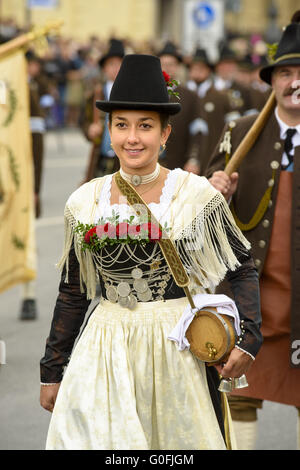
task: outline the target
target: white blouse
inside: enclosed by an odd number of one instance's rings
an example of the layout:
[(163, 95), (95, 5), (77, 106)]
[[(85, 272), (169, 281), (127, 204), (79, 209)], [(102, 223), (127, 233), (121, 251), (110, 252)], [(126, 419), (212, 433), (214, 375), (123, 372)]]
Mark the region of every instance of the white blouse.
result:
[[(117, 204), (119, 203), (110, 204), (111, 194), (111, 186), (113, 174), (108, 176), (103, 186), (100, 194), (95, 217), (96, 225), (101, 217), (105, 219), (109, 218), (113, 216), (113, 212), (120, 215), (119, 221), (127, 220), (131, 216), (135, 214), (131, 206), (125, 203)], [(153, 202), (148, 204), (149, 208), (161, 225), (165, 224), (169, 225), (168, 209), (171, 203), (173, 194), (174, 194), (178, 176), (183, 170), (177, 167), (177, 169), (170, 171), (167, 176), (165, 182), (160, 199), (160, 203), (155, 203)]]

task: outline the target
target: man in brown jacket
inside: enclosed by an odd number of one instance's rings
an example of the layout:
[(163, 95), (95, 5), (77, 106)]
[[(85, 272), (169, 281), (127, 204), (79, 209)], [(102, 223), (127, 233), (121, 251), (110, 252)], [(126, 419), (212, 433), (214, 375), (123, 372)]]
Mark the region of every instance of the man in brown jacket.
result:
[(186, 85), (191, 90), (196, 92), (200, 100), (200, 115), (202, 127), (201, 151), (200, 166), (200, 175), (205, 173), (209, 159), (215, 147), (216, 142), (220, 136), (226, 123), (233, 119), (241, 116), (239, 106), (234, 103), (229, 97), (228, 91), (223, 91), (217, 90), (214, 84), (213, 67), (205, 50), (197, 47), (189, 65), (189, 78)]
[[(172, 132), (169, 138), (165, 151), (161, 153), (160, 159), (160, 163), (169, 169), (180, 168), (199, 174), (201, 166), (201, 160), (204, 156), (204, 148), (203, 137), (207, 132), (207, 125), (200, 116), (201, 112), (201, 103), (196, 93), (190, 90), (184, 84), (180, 84), (176, 89), (180, 98), (181, 112), (176, 115), (170, 117), (170, 121), (172, 128)], [(179, 70), (183, 60), (175, 45), (168, 41), (157, 55), (160, 57), (162, 70), (168, 74), (173, 79), (178, 80)], [(170, 101), (178, 102), (178, 98), (171, 96)]]
[(109, 137), (107, 116), (96, 108), (95, 103), (96, 100), (108, 99), (114, 81), (119, 71), (125, 52), (123, 42), (117, 39), (111, 39), (109, 45), (107, 52), (102, 56), (99, 62), (100, 70), (104, 77), (103, 83), (97, 85), (85, 101), (81, 115), (80, 124), (82, 130), (86, 137), (92, 144), (92, 146), (83, 182), (87, 182), (96, 177), (111, 173), (119, 169), (119, 164), (116, 156), (110, 145), (110, 137)]
[[(242, 449), (253, 449), (255, 442), (257, 418), (257, 408), (262, 408), (262, 401), (266, 400), (296, 406), (300, 413), (300, 288), (300, 125), (300, 25), (295, 21), (286, 27), (280, 42), (272, 64), (260, 70), (260, 75), (263, 80), (272, 85), (277, 103), (256, 141), (244, 159), (238, 170), (229, 177), (222, 170), (255, 120), (254, 116), (241, 118), (227, 126), (212, 158), (207, 175), (214, 186), (221, 191), (230, 202), (236, 221), (252, 245), (253, 256), (260, 276), (262, 319), (262, 331), (264, 338), (264, 343), (247, 375), (249, 387), (233, 392), (230, 398), (232, 414), (237, 431), (238, 440)], [(228, 286), (221, 285), (218, 292), (228, 292)], [(298, 433), (298, 444), (300, 449), (300, 433)]]
[(251, 114), (257, 110), (253, 106), (253, 104), (250, 89), (248, 85), (237, 80), (236, 77), (238, 70), (238, 59), (234, 51), (226, 44), (221, 44), (219, 53), (219, 57), (214, 67), (215, 71), (215, 85), (216, 89), (225, 91), (228, 96), (232, 107), (239, 111), (241, 116)]

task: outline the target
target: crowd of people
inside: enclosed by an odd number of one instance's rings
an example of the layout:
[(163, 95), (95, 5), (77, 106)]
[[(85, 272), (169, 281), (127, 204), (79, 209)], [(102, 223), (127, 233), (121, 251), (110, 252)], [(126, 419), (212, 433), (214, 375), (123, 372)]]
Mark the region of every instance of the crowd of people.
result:
[[(47, 78), (49, 97), (42, 100), (42, 106), (52, 110), (47, 116), (47, 127), (75, 126), (79, 124), (80, 111), (84, 100), (94, 86), (105, 79), (102, 67), (100, 65), (101, 58), (106, 52), (110, 45), (110, 39), (102, 39), (96, 36), (91, 36), (87, 41), (80, 41), (59, 36), (49, 37), (47, 49), (43, 52), (39, 52), (40, 69), (39, 74)], [(176, 56), (180, 61), (180, 67), (173, 70), (182, 85), (187, 85), (194, 91), (198, 91), (199, 96), (204, 96), (207, 85), (199, 86), (210, 76), (213, 80), (214, 87), (218, 90), (228, 88), (230, 81), (250, 89), (250, 97), (242, 96), (243, 105), (238, 106), (245, 111), (248, 106), (260, 106), (261, 102), (254, 90), (258, 90), (264, 93), (267, 87), (258, 78), (257, 70), (265, 63), (267, 54), (267, 44), (260, 35), (254, 35), (250, 37), (235, 37), (230, 40), (230, 47), (220, 44), (219, 60), (213, 64), (203, 49), (200, 53), (195, 43), (195, 49), (187, 54), (180, 50), (180, 45), (176, 44)], [(146, 41), (135, 41), (121, 37), (125, 53), (143, 53), (157, 55), (163, 48), (160, 40)], [(9, 40), (23, 32), (13, 21), (6, 20), (0, 26), (0, 43)], [(205, 70), (193, 65), (195, 61), (208, 65), (209, 70)], [(239, 101), (240, 97), (237, 93), (233, 93), (232, 100)]]

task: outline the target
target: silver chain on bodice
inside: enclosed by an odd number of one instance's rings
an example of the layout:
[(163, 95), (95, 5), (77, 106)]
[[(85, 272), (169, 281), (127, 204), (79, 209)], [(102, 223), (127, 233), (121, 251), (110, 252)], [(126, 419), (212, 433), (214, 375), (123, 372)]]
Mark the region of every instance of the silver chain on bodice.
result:
[(93, 255), (100, 276), (104, 284), (106, 298), (110, 301), (126, 308), (133, 309), (136, 307), (138, 301), (143, 302), (147, 302), (153, 300), (163, 300), (166, 288), (171, 278), (171, 273), (166, 263), (163, 255), (157, 243), (150, 243), (144, 246), (140, 244), (120, 244), (115, 245), (102, 248), (101, 253)]

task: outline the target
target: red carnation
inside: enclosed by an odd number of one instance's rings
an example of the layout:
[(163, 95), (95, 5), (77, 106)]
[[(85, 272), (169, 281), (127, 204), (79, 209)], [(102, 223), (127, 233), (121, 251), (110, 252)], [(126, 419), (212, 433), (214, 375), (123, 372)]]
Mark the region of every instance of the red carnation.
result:
[(96, 233), (96, 227), (91, 228), (87, 233), (86, 233), (84, 237), (84, 241), (89, 244), (93, 243), (92, 242), (92, 239)]
[(155, 225), (150, 222), (142, 224), (141, 228), (146, 231), (148, 232), (148, 237), (150, 242), (155, 242), (159, 241), (162, 237), (162, 232), (160, 228), (156, 225)]
[(139, 235), (141, 230), (141, 226), (139, 225), (132, 225), (128, 227), (128, 235), (132, 238), (133, 238), (138, 235)]
[(112, 238), (116, 238), (116, 230), (115, 226), (114, 226), (109, 223), (105, 223), (104, 225), (99, 225), (97, 226), (97, 230), (96, 232), (99, 239), (100, 239), (104, 236), (105, 237)]
[(169, 74), (168, 74), (164, 71), (162, 71), (166, 84), (168, 84), (170, 82), (171, 78)]
[(129, 227), (128, 223), (122, 222), (116, 226), (116, 234), (117, 238), (127, 238), (128, 232), (128, 227)]

